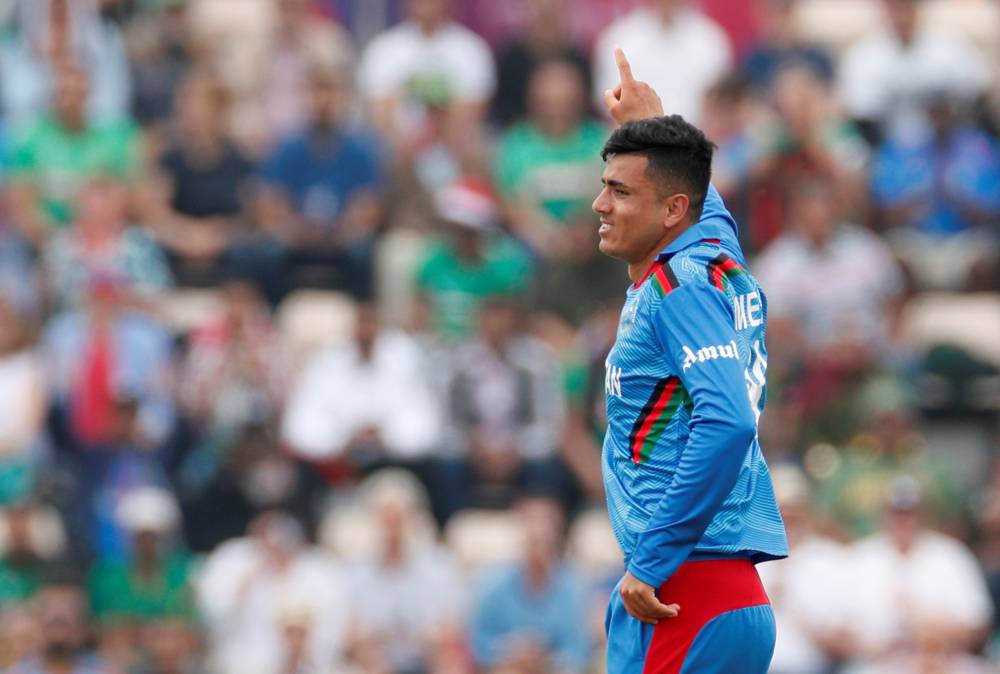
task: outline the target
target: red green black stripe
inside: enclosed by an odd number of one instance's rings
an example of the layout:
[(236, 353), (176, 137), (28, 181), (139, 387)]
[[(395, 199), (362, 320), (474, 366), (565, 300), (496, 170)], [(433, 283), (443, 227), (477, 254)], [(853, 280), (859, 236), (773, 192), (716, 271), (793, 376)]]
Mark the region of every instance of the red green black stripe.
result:
[(653, 285), (662, 297), (680, 285), (668, 262), (664, 261), (655, 264), (652, 276), (652, 281)]
[(637, 464), (647, 461), (654, 447), (669, 423), (683, 404), (690, 398), (677, 376), (672, 376), (658, 381), (638, 418), (635, 422), (629, 437), (632, 461)]
[(743, 267), (724, 253), (721, 253), (708, 264), (708, 279), (711, 284), (721, 290), (725, 290), (732, 279), (745, 271)]

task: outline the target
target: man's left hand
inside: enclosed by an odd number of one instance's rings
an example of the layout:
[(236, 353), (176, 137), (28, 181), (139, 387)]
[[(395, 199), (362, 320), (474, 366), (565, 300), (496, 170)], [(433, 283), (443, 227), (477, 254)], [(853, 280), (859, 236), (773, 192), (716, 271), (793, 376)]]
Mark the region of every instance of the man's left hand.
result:
[(679, 614), (680, 606), (676, 604), (666, 605), (660, 602), (656, 595), (656, 589), (634, 577), (630, 572), (626, 572), (620, 584), (619, 591), (626, 609), (630, 615), (645, 623), (656, 625), (662, 619), (673, 618)]

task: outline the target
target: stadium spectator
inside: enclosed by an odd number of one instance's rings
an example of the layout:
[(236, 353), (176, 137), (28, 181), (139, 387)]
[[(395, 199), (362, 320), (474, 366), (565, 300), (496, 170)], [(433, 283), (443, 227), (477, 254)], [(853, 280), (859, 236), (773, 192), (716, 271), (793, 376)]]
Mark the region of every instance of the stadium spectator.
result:
[(588, 212), (594, 185), (599, 184), (600, 166), (598, 159), (605, 135), (604, 127), (586, 116), (584, 81), (571, 62), (552, 60), (539, 64), (533, 71), (528, 88), (529, 119), (511, 128), (500, 137), (495, 159), (495, 178), (511, 229), (537, 253), (546, 258), (565, 257), (566, 226), (583, 212)]
[(751, 218), (750, 241), (754, 250), (759, 251), (782, 233), (789, 216), (785, 208), (790, 186), (802, 178), (831, 176), (835, 181), (838, 200), (845, 205), (843, 217), (853, 219), (860, 216), (865, 203), (865, 174), (870, 152), (855, 127), (838, 113), (829, 85), (822, 80), (807, 66), (792, 64), (776, 74), (772, 89), (773, 105), (778, 114), (758, 132), (761, 144), (751, 174), (749, 211)]
[(34, 605), (41, 641), (40, 653), (19, 662), (8, 670), (9, 674), (58, 674), (62, 672), (85, 672), (89, 674), (113, 674), (118, 671), (88, 648), (89, 623), (85, 593), (79, 584), (66, 572), (53, 572), (39, 591)]
[(487, 184), (473, 178), (464, 178), (437, 192), (434, 198), (435, 211), (441, 224), (442, 236), (428, 243), (416, 273), (416, 284), (419, 298), (429, 314), (429, 322), (435, 332), (447, 338), (455, 339), (468, 335), (472, 330), (476, 311), (484, 299), (496, 296), (515, 296), (526, 289), (530, 280), (531, 265), (527, 254), (521, 245), (500, 231), (498, 206)]
[(18, 308), (0, 291), (0, 399), (7, 401), (0, 409), (0, 505), (15, 501), (27, 494), (33, 485), (42, 447), (42, 435), (48, 400), (44, 363), (30, 335), (30, 314)]
[(100, 558), (91, 566), (88, 582), (91, 609), (95, 617), (109, 625), (136, 628), (160, 619), (171, 618), (187, 619), (193, 616), (193, 599), (189, 583), (192, 571), (191, 560), (176, 538), (180, 523), (180, 510), (170, 491), (157, 487), (139, 487), (123, 493), (115, 508), (115, 518), (126, 533), (128, 540), (128, 555), (122, 559)]
[(87, 300), (83, 307), (56, 315), (47, 324), (42, 342), (54, 405), (65, 421), (68, 440), (85, 446), (103, 444), (124, 431), (115, 425), (125, 420), (120, 413), (137, 414), (137, 430), (144, 443), (156, 444), (167, 437), (174, 419), (174, 408), (169, 389), (172, 348), (169, 334), (155, 319), (130, 310), (121, 280), (111, 276), (99, 275), (87, 280)]
[(174, 94), (191, 67), (195, 57), (196, 48), (190, 31), (188, 9), (190, 4), (184, 0), (164, 0), (144, 7), (145, 11), (134, 17), (127, 23), (124, 36), (128, 54), (133, 88), (131, 106), (132, 116), (146, 130), (156, 133), (163, 131), (170, 123), (175, 113)]
[(540, 674), (550, 672), (562, 674), (582, 674), (588, 666), (591, 646), (586, 630), (565, 620), (566, 616), (586, 616), (585, 585), (570, 565), (565, 562), (562, 554), (564, 514), (557, 501), (542, 496), (528, 496), (520, 499), (516, 505), (516, 511), (523, 534), (523, 557), (521, 561), (497, 572), (482, 583), (479, 589), (470, 627), (470, 636), (474, 660), (481, 671), (497, 673)]
[(131, 670), (139, 664), (144, 630), (160, 620), (183, 619), (193, 616), (193, 604), (189, 584), (192, 565), (174, 537), (178, 522), (179, 512), (173, 496), (164, 488), (139, 486), (123, 492), (114, 505), (113, 517), (123, 533), (125, 551), (121, 557), (99, 556), (89, 568), (88, 589), (91, 610), (98, 621), (100, 648), (103, 655), (122, 669)]
[(349, 86), (344, 74), (315, 67), (310, 74), (310, 101), (309, 124), (303, 131), (283, 140), (261, 168), (261, 176), (265, 184), (262, 193), (265, 224), (289, 249), (294, 286), (344, 287), (360, 299), (371, 295), (372, 258), (375, 229), (381, 217), (382, 166), (377, 141), (366, 134), (349, 129), (345, 124), (344, 115)]
[(529, 83), (540, 65), (551, 60), (557, 60), (567, 63), (578, 72), (584, 86), (583, 93), (584, 98), (590, 90), (590, 65), (583, 51), (569, 40), (568, 24), (570, 17), (566, 0), (539, 0), (526, 5), (519, 29), (514, 33), (510, 41), (499, 48), (497, 59), (497, 89), (493, 102), (492, 117), (502, 128), (518, 122), (525, 116), (529, 107)]
[(887, 245), (872, 232), (847, 221), (831, 178), (798, 179), (787, 187), (787, 231), (767, 247), (756, 260), (754, 269), (767, 295), (769, 321), (792, 323), (800, 333), (801, 347), (807, 354), (818, 354), (850, 344), (873, 356), (884, 352), (890, 345), (893, 317), (904, 289), (904, 281), (897, 263)]
[(855, 637), (868, 654), (881, 655), (900, 647), (911, 649), (926, 636), (933, 639), (934, 650), (945, 653), (968, 652), (978, 648), (986, 638), (992, 615), (991, 603), (981, 570), (971, 551), (959, 541), (927, 529), (922, 522), (920, 482), (904, 474), (890, 481), (885, 499), (885, 515), (881, 531), (856, 543), (850, 553), (854, 560), (854, 579), (850, 586), (856, 611), (851, 623)]
[(728, 38), (720, 27), (686, 0), (645, 0), (639, 7), (609, 25), (600, 35), (594, 48), (593, 95), (597, 109), (603, 109), (605, 92), (618, 85), (618, 70), (613, 54), (614, 47), (620, 45), (625, 49), (637, 79), (647, 82), (656, 92), (669, 97), (669, 112), (680, 115), (695, 124), (700, 120), (703, 98), (707, 90), (729, 70), (733, 63), (732, 49)]
[(824, 81), (831, 81), (834, 75), (834, 64), (830, 56), (822, 46), (804, 41), (795, 21), (795, 0), (765, 0), (756, 3), (757, 35), (755, 43), (743, 58), (740, 70), (759, 91), (766, 92), (773, 83), (774, 78), (782, 69), (792, 64), (804, 64), (810, 66)]
[(206, 323), (191, 330), (186, 356), (180, 368), (179, 399), (188, 420), (194, 423), (200, 432), (216, 439), (227, 437), (249, 426), (278, 422), (283, 409), (289, 383), (290, 355), (281, 334), (274, 326), (269, 308), (254, 279), (233, 271), (221, 285), (222, 310)]
[(322, 68), (349, 78), (354, 59), (351, 37), (341, 26), (313, 9), (311, 0), (277, 0), (276, 5), (276, 16), (267, 49), (263, 51), (258, 78), (259, 113), (264, 117), (257, 120), (256, 127), (265, 134), (264, 141), (283, 139), (307, 126), (310, 120), (309, 103), (311, 71), (316, 68)]
[(929, 124), (890, 135), (877, 150), (872, 167), (871, 186), (877, 224), (889, 231), (890, 240), (907, 263), (919, 285), (932, 288), (963, 289), (969, 284), (973, 269), (978, 265), (997, 256), (996, 224), (1000, 216), (1000, 144), (970, 122), (957, 102), (938, 94), (925, 99)]
[(168, 252), (181, 284), (186, 285), (219, 281), (220, 267), (243, 249), (253, 252), (254, 233), (249, 230), (244, 216), (255, 167), (226, 133), (224, 125), (226, 98), (219, 82), (206, 73), (196, 72), (187, 77), (178, 87), (176, 99), (176, 125), (158, 161), (158, 180), (145, 185), (146, 215), (156, 236)]
[(124, 180), (133, 178), (140, 163), (139, 138), (132, 122), (121, 120), (91, 123), (87, 118), (85, 107), (89, 85), (86, 73), (75, 65), (63, 65), (56, 71), (54, 100), (50, 112), (32, 119), (15, 132), (10, 159), (10, 193), (12, 217), (23, 236), (37, 247), (53, 231), (68, 225), (74, 217), (75, 201), (81, 187), (87, 178), (102, 174), (111, 175)]
[(172, 277), (166, 259), (151, 237), (143, 229), (127, 225), (128, 188), (115, 178), (98, 175), (85, 180), (76, 199), (77, 211), (72, 228), (56, 231), (43, 248), (46, 275), (50, 288), (50, 295), (54, 305), (63, 309), (80, 308), (85, 302), (87, 289), (92, 279), (103, 276), (118, 279), (129, 300), (138, 307), (153, 308), (155, 303), (172, 284)]
[(812, 509), (811, 487), (804, 474), (796, 467), (777, 464), (772, 470), (775, 492), (789, 539), (790, 557), (778, 564), (760, 565), (759, 570), (775, 614), (777, 638), (770, 671), (774, 674), (822, 674), (854, 655), (852, 638), (849, 632), (850, 607), (843, 589), (850, 582), (849, 569), (850, 558), (845, 548), (822, 533)]
[(989, 69), (982, 55), (971, 45), (956, 36), (945, 33), (937, 26), (921, 25), (918, 13), (923, 0), (883, 0), (889, 25), (855, 44), (844, 53), (839, 64), (839, 94), (849, 116), (861, 124), (867, 138), (874, 141), (887, 132), (900, 131), (921, 116), (921, 103), (926, 95), (943, 91), (947, 97), (969, 100), (985, 91), (989, 81)]
[(920, 483), (924, 515), (937, 526), (947, 530), (960, 531), (970, 504), (953, 464), (947, 457), (927, 446), (927, 440), (918, 432), (913, 397), (901, 381), (887, 375), (864, 378), (862, 385), (849, 388), (841, 395), (849, 401), (846, 405), (835, 394), (828, 399), (823, 422), (814, 421), (808, 442), (829, 442), (839, 434), (835, 426), (846, 428), (851, 435), (840, 450), (833, 449), (833, 461), (817, 485), (817, 497), (824, 508), (850, 536), (870, 535), (878, 526), (884, 507), (884, 494), (893, 480), (901, 474), (909, 475)]
[(421, 134), (429, 108), (440, 108), (449, 116), (461, 117), (474, 124), (483, 117), (495, 87), (494, 61), (488, 46), (481, 38), (450, 18), (451, 0), (406, 0), (406, 21), (376, 36), (363, 51), (358, 71), (359, 88), (369, 105), (377, 127), (393, 147), (410, 145)]
[(89, 123), (100, 124), (116, 121), (128, 117), (131, 100), (131, 79), (123, 43), (116, 27), (101, 17), (99, 3), (95, 0), (17, 0), (14, 30), (0, 43), (0, 90), (7, 119), (15, 124), (29, 120), (45, 112), (54, 96), (58, 97), (60, 70), (73, 64), (82, 69), (91, 84), (82, 104)]
[(508, 505), (516, 487), (546, 488), (553, 491), (566, 490), (565, 471), (556, 454), (562, 431), (565, 413), (557, 363), (547, 347), (526, 333), (516, 306), (510, 301), (495, 299), (484, 302), (479, 309), (477, 334), (463, 342), (454, 352), (447, 389), (446, 470), (452, 473), (442, 489), (455, 506), (483, 505)]
[(614, 341), (619, 322), (621, 295), (618, 299), (595, 311), (590, 318), (578, 331), (575, 344), (569, 349), (568, 363), (564, 363), (567, 410), (564, 434), (560, 446), (561, 456), (589, 500), (604, 502), (604, 489), (601, 477), (601, 453), (607, 418), (604, 402), (606, 374), (606, 356)]
[(5, 602), (5, 609), (0, 615), (0, 667), (5, 673), (15, 664), (37, 654), (41, 649), (41, 641), (40, 632), (34, 609), (31, 604), (14, 604), (10, 602)]
[(180, 619), (169, 619), (156, 621), (144, 627), (140, 637), (140, 646), (142, 658), (134, 667), (135, 674), (202, 674), (205, 670), (201, 662), (202, 656), (200, 640), (188, 623)]
[(184, 512), (185, 538), (192, 550), (199, 553), (210, 552), (230, 539), (241, 537), (258, 513), (278, 509), (289, 512), (311, 529), (321, 500), (327, 493), (328, 485), (315, 467), (298, 460), (281, 450), (273, 425), (252, 423), (225, 433), (205, 436), (199, 439), (177, 469), (178, 489)]
[(28, 496), (4, 508), (0, 513), (0, 604), (6, 608), (28, 603), (41, 588), (54, 561), (60, 558), (67, 550), (67, 537), (57, 511), (32, 497)]
[[(537, 282), (532, 290), (533, 299), (532, 306), (538, 313), (559, 319), (561, 328), (572, 333), (606, 305), (620, 303), (624, 281), (620, 264), (600, 253), (597, 247), (599, 222), (592, 212), (581, 212), (563, 224), (559, 233), (551, 238), (558, 253), (538, 266)], [(560, 340), (547, 339), (554, 345), (562, 344)], [(544, 329), (539, 336), (547, 337)]]
[[(461, 646), (460, 620), (463, 608), (461, 592), (454, 579), (462, 578), (446, 550), (438, 546), (426, 493), (413, 476), (405, 472), (390, 469), (375, 473), (359, 486), (376, 527), (376, 547), (372, 554), (359, 559), (350, 573), (352, 593), (351, 605), (357, 607), (355, 628), (362, 643), (382, 644), (389, 671), (402, 673), (433, 671), (432, 665), (441, 650)], [(374, 596), (367, 588), (382, 588)]]
[(442, 405), (439, 394), (432, 388), (427, 356), (416, 341), (400, 331), (384, 328), (380, 324), (375, 307), (370, 304), (359, 304), (353, 338), (350, 342), (331, 345), (314, 356), (304, 369), (291, 394), (283, 423), (282, 436), (298, 457), (321, 463), (347, 460), (362, 469), (376, 464), (420, 464), (439, 448), (442, 423)]
[(289, 514), (270, 510), (253, 519), (245, 537), (225, 542), (209, 556), (196, 582), (197, 601), (209, 631), (209, 667), (252, 674), (277, 674), (289, 657), (289, 646), (295, 645), (284, 637), (284, 627), (290, 622), (306, 621), (309, 626), (305, 655), (315, 671), (327, 671), (342, 662), (348, 616), (347, 589), (343, 568), (324, 553), (308, 544), (301, 526)]

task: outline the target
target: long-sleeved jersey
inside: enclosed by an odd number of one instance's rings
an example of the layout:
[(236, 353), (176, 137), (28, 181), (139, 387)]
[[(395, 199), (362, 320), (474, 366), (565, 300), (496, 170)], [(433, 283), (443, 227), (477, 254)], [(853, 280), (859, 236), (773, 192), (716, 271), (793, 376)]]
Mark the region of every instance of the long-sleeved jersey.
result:
[(609, 425), (604, 443), (602, 464), (610, 517), (631, 574), (654, 587), (660, 587), (686, 560), (709, 557), (745, 556), (756, 562), (787, 556), (785, 532), (757, 436), (757, 423), (765, 403), (767, 355), (765, 350), (766, 298), (750, 273), (737, 240), (736, 225), (715, 189), (710, 188), (700, 221), (674, 240), (661, 254), (644, 279), (629, 288), (614, 344), (607, 358), (605, 384)]

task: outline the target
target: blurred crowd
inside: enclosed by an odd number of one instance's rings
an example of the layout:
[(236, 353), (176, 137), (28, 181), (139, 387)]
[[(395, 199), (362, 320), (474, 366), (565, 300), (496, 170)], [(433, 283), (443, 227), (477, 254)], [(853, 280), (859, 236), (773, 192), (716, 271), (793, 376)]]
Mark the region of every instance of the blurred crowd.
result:
[(603, 610), (622, 563), (604, 509), (598, 457), (604, 425), (604, 363), (628, 281), (622, 264), (599, 255), (591, 201), (599, 189), (601, 147), (610, 129), (599, 102), (617, 78), (611, 48), (622, 45), (637, 77), (654, 85), (667, 109), (701, 125), (717, 145), (713, 179), (733, 213), (769, 303), (769, 395), (760, 433), (790, 537), (791, 558), (760, 567), (779, 622), (774, 674), (973, 674), (996, 671), (1000, 660), (1000, 453), (1000, 6), (993, 0), (192, 0), (5, 0), (0, 8), (0, 670), (20, 674), (571, 674), (602, 671)]

